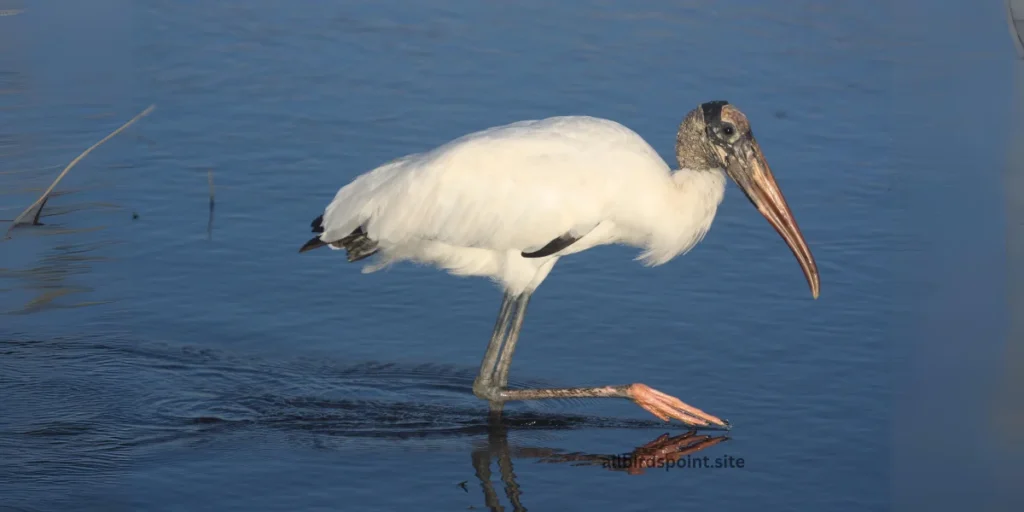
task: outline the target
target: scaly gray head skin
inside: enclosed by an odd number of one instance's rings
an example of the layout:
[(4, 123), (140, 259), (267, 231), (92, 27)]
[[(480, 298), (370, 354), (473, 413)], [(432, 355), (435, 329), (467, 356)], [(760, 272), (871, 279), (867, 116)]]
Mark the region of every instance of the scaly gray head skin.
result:
[(791, 211), (752, 133), (747, 117), (738, 109), (725, 101), (714, 101), (705, 103), (688, 113), (682, 122), (677, 133), (676, 154), (680, 168), (697, 171), (717, 169), (723, 169), (740, 188), (747, 197), (783, 238), (795, 255), (806, 277), (814, 298), (818, 298), (820, 286), (816, 263), (798, 227)]

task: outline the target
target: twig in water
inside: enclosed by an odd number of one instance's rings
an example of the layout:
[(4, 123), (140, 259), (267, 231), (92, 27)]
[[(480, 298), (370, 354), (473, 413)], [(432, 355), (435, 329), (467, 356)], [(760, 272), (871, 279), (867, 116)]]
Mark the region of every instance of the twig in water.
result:
[[(43, 207), (56, 186), (69, 171), (73, 167), (86, 156), (95, 149), (115, 136), (130, 126), (143, 117), (149, 114), (155, 108), (155, 104), (150, 106), (101, 140), (84, 151), (68, 164), (43, 194), (30, 206), (14, 219), (6, 231), (4, 239), (6, 240), (11, 238), (10, 233), (17, 226), (21, 224), (27, 224), (38, 225), (41, 212)], [(31, 223), (26, 220), (29, 216), (32, 216)]]
[(215, 200), (215, 190), (213, 176), (213, 171), (211, 168), (208, 172), (209, 196), (209, 208), (208, 231), (208, 240), (212, 240), (212, 229), (214, 216)]

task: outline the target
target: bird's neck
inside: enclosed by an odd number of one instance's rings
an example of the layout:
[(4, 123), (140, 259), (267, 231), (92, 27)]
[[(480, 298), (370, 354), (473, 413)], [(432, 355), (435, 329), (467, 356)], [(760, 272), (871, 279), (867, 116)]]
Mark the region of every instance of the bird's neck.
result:
[(721, 169), (695, 170), (684, 169), (675, 171), (671, 176), (672, 185), (667, 189), (662, 212), (666, 212), (656, 224), (642, 258), (647, 264), (654, 265), (662, 264), (689, 250), (702, 239), (709, 229), (724, 195), (726, 184), (726, 175)]

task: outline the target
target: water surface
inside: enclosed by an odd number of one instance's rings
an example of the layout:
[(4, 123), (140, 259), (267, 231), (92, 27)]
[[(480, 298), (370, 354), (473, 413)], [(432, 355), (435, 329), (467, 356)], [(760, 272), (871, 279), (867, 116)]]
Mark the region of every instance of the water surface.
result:
[[(908, 135), (892, 117), (911, 118), (919, 107), (893, 99), (893, 69), (937, 50), (906, 40), (894, 27), (919, 15), (893, 16), (886, 2), (824, 3), (807, 1), (495, 3), (457, 2), (204, 2), (96, 0), (31, 3), (21, 14), (0, 18), (0, 218), (14, 218), (71, 158), (152, 103), (158, 110), (75, 167), (43, 212), (44, 226), (19, 229), (0, 251), (0, 504), (21, 509), (274, 510), (317, 509), (398, 510), (657, 508), (876, 510), (888, 503), (892, 365), (911, 350), (890, 333), (929, 289), (906, 255), (920, 250), (920, 222), (906, 211), (941, 198), (906, 193), (912, 178), (947, 185), (958, 170), (952, 162), (914, 163), (894, 140)], [(678, 441), (696, 456), (744, 458), (744, 468), (650, 470), (635, 476), (592, 463), (686, 430), (657, 422), (626, 401), (578, 401), (511, 405), (504, 424), (492, 427), (470, 388), (501, 298), (493, 284), (406, 265), (368, 276), (330, 251), (297, 255), (312, 220), (347, 180), (392, 158), (432, 147), (466, 132), (521, 119), (578, 113), (611, 118), (634, 128), (670, 160), (676, 126), (687, 110), (712, 99), (727, 99), (746, 111), (820, 266), (823, 296), (814, 302), (787, 247), (732, 185), (709, 235), (692, 253), (652, 270), (632, 262), (635, 250), (606, 247), (562, 260), (532, 302), (511, 375), (517, 386), (646, 383), (729, 419), (735, 426), (724, 443), (712, 431)], [(984, 39), (948, 51), (952, 57), (1013, 50), (1005, 40)], [(1006, 23), (950, 8), (929, 11), (935, 23)], [(215, 218), (209, 223), (207, 175), (213, 171), (216, 194)]]

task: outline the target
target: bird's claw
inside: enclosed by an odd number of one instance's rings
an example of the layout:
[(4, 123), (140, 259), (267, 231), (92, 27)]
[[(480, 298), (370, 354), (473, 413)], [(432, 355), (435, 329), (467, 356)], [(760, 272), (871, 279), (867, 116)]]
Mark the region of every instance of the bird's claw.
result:
[(653, 389), (641, 383), (635, 383), (629, 387), (629, 396), (636, 404), (663, 420), (667, 422), (674, 418), (686, 424), (701, 427), (715, 426), (729, 429), (729, 423), (715, 416), (687, 404), (676, 398)]

